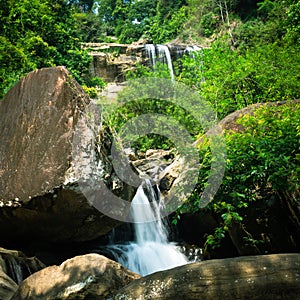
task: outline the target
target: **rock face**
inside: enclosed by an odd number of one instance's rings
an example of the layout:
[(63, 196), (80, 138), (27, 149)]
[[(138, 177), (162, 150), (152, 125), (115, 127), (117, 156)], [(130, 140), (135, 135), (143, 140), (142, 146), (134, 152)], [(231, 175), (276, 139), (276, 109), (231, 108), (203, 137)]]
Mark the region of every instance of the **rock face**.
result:
[(146, 60), (143, 57), (144, 45), (134, 45), (111, 43), (87, 43), (84, 47), (88, 49), (90, 54), (93, 59), (89, 71), (92, 76), (96, 76), (101, 77), (104, 81), (109, 82), (121, 82), (125, 81), (125, 73), (130, 70), (134, 68), (137, 64), (141, 64)]
[(276, 255), (254, 256), (205, 261), (186, 265), (169, 270), (155, 273), (134, 281), (109, 299), (117, 300), (154, 299), (168, 300), (179, 299), (200, 299), (204, 300), (219, 299), (227, 300), (238, 299), (265, 300), (284, 299), (295, 300), (300, 299), (300, 254), (274, 254)]
[(68, 162), (71, 158), (72, 136), (74, 127), (80, 114), (88, 100), (77, 83), (70, 78), (68, 71), (63, 67), (59, 67), (32, 71), (7, 93), (0, 105), (0, 135), (1, 140), (0, 151), (0, 170), (1, 178), (0, 182), (1, 200), (7, 202), (15, 199), (27, 202), (32, 198), (61, 185), (64, 180), (65, 173), (69, 167)]
[(0, 247), (0, 269), (5, 273), (12, 279), (13, 279), (15, 283), (19, 284), (26, 278), (32, 274), (46, 267), (42, 262), (35, 257), (26, 257), (25, 254), (20, 251), (10, 250), (5, 249)]
[(76, 180), (68, 181), (70, 167), (72, 163), (72, 141), (77, 123), (89, 100), (81, 88), (64, 67), (47, 68), (31, 72), (6, 94), (5, 98), (0, 103), (0, 241), (15, 240), (24, 241), (84, 241), (93, 239), (109, 231), (120, 223), (103, 215), (90, 204), (81, 192)]
[[(107, 82), (122, 82), (126, 80), (126, 74), (127, 72), (135, 69), (138, 64), (147, 65), (149, 66), (149, 59), (145, 47), (146, 41), (141, 41), (131, 44), (105, 43), (84, 43), (84, 48), (88, 49), (90, 54), (93, 58), (89, 71), (92, 76), (97, 76), (103, 78)], [(168, 46), (172, 60), (182, 56), (188, 49), (187, 45), (183, 45), (169, 44)], [(155, 53), (158, 57), (159, 53)]]
[(22, 282), (18, 290), (12, 299), (18, 300), (33, 299), (49, 300), (52, 299), (72, 299), (76, 300), (85, 299), (107, 299), (111, 294), (124, 286), (129, 284), (132, 280), (140, 278), (140, 275), (134, 273), (127, 270), (119, 264), (95, 253), (82, 256), (78, 256), (68, 260), (59, 266), (52, 266), (44, 269), (32, 275)]
[(3, 300), (10, 300), (17, 290), (18, 286), (11, 278), (0, 269), (0, 299)]

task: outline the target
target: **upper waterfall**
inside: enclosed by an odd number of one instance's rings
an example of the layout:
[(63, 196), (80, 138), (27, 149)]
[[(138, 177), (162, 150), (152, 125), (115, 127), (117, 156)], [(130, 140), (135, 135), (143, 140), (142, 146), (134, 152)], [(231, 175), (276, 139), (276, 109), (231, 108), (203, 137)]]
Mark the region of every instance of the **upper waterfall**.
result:
[(164, 45), (157, 44), (158, 54), (158, 58), (163, 62), (161, 63), (167, 64), (169, 71), (171, 79), (172, 80), (174, 80), (174, 73), (172, 61), (171, 55), (168, 46)]

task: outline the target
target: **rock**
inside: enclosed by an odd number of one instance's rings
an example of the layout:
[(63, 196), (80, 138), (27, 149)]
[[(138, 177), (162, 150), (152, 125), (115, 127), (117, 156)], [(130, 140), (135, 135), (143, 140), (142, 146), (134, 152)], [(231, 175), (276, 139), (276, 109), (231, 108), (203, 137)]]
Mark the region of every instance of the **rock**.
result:
[(152, 179), (155, 180), (161, 179), (161, 174), (174, 160), (174, 154), (170, 151), (163, 150), (159, 149), (149, 149), (142, 158), (139, 159), (132, 155), (129, 157), (133, 166), (139, 174), (141, 178), (148, 176)]
[(132, 280), (140, 278), (140, 275), (127, 270), (119, 264), (100, 255), (96, 254), (89, 254), (75, 257), (66, 261), (59, 266), (51, 266), (40, 271), (30, 276), (21, 283), (18, 290), (12, 299), (16, 300), (35, 299), (49, 300), (52, 299), (74, 299), (78, 300), (83, 299), (107, 299), (111, 294), (124, 286), (129, 284)]
[(109, 82), (122, 82), (126, 80), (126, 73), (130, 70), (135, 69), (137, 65), (143, 63), (143, 55), (144, 45), (133, 45), (110, 43), (89, 43), (84, 46), (88, 48), (93, 59), (89, 69), (90, 74), (94, 77), (101, 77), (104, 81)]
[[(75, 130), (82, 113), (90, 101), (78, 84), (64, 67), (38, 69), (30, 73), (8, 92), (0, 103), (0, 240), (4, 242), (11, 241), (25, 241), (28, 245), (29, 241), (63, 242), (92, 240), (108, 232), (121, 222), (110, 218), (96, 210), (82, 193), (76, 177), (72, 177), (72, 168), (73, 164), (72, 145)], [(108, 168), (107, 181), (109, 185), (113, 186), (114, 177), (110, 168), (108, 154), (103, 152), (104, 168)], [(100, 141), (102, 145), (101, 149), (108, 149), (110, 141), (105, 138), (106, 134), (102, 133)], [(118, 192), (122, 193), (122, 185), (118, 182)], [(130, 190), (125, 192), (130, 196)]]
[(63, 67), (47, 68), (31, 72), (6, 94), (0, 105), (0, 136), (1, 140), (0, 151), (0, 170), (1, 178), (0, 182), (1, 200), (5, 203), (13, 200), (27, 202), (32, 198), (43, 194), (62, 184), (65, 179), (65, 173), (69, 167), (68, 163), (71, 159), (72, 141), (73, 130), (83, 109), (88, 101), (80, 86), (71, 78), (69, 72)]
[[(126, 73), (135, 69), (140, 64), (149, 66), (149, 58), (147, 55), (145, 48), (145, 44), (147, 44), (147, 40), (141, 40), (137, 42), (130, 44), (104, 43), (87, 43), (83, 44), (83, 48), (88, 49), (90, 54), (93, 58), (92, 62), (89, 69), (91, 76), (97, 76), (103, 78), (107, 82), (122, 82), (126, 80)], [(180, 57), (185, 53), (187, 53), (188, 46), (185, 44), (180, 44), (168, 43), (168, 47), (173, 61)]]
[(237, 299), (266, 300), (283, 299), (296, 300), (300, 299), (300, 254), (273, 254), (275, 255), (253, 256), (222, 259), (199, 262), (182, 266), (169, 270), (155, 273), (134, 281), (120, 290), (119, 292), (108, 299), (115, 300), (158, 299), (162, 300), (185, 299), (199, 299), (206, 300), (217, 299), (228, 300)]
[(35, 257), (26, 257), (25, 254), (20, 251), (12, 250), (8, 250), (0, 247), (0, 269), (10, 277), (15, 283), (19, 284), (26, 278), (32, 274), (46, 267), (42, 262)]
[(14, 295), (18, 288), (18, 285), (6, 274), (0, 269), (0, 299), (3, 300), (10, 300), (13, 295)]

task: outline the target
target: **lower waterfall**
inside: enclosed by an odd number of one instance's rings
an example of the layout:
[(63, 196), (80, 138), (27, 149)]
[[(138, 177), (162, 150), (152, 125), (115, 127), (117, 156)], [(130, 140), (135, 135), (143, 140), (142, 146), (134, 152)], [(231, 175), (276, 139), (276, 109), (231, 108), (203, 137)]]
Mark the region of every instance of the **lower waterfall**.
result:
[(178, 248), (175, 243), (168, 242), (168, 228), (161, 218), (161, 212), (164, 208), (160, 200), (161, 200), (159, 193), (155, 193), (150, 181), (144, 181), (142, 185), (139, 187), (131, 205), (131, 212), (134, 222), (134, 241), (126, 244), (117, 244), (108, 246), (112, 254), (118, 262), (130, 270), (144, 276), (156, 272), (172, 268), (189, 263), (188, 259)]

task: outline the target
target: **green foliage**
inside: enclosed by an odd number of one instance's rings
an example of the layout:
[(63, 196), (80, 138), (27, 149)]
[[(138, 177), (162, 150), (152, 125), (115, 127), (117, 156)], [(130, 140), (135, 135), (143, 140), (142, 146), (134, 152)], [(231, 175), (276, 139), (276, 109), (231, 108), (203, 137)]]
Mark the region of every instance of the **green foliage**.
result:
[(287, 18), (285, 22), (285, 25), (287, 29), (286, 38), (285, 36), (285, 41), (294, 45), (299, 45), (300, 39), (300, 2), (298, 1), (291, 1), (292, 3), (289, 7), (287, 11)]
[(98, 77), (93, 77), (91, 78), (86, 78), (85, 82), (82, 86), (86, 94), (91, 98), (97, 99), (98, 97), (98, 92), (102, 90), (107, 84), (102, 78)]
[(89, 63), (91, 59), (85, 52), (81, 50), (77, 32), (75, 19), (71, 10), (66, 1), (60, 0), (51, 1), (45, 0), (28, 0), (24, 1), (16, 0), (11, 1), (6, 1), (0, 7), (1, 22), (0, 29), (0, 72), (1, 76), (0, 83), (0, 98), (2, 98), (7, 90), (21, 77), (32, 70), (39, 68), (60, 65), (65, 65), (73, 74), (76, 79), (82, 83), (87, 72)]
[(131, 70), (127, 72), (126, 77), (127, 80), (139, 78), (148, 78), (146, 77), (162, 78), (171, 79), (170, 72), (167, 65), (159, 62), (157, 62), (155, 66), (151, 68), (143, 65), (136, 65), (135, 69)]
[(89, 87), (85, 85), (82, 86), (85, 93), (91, 98), (97, 98), (98, 95), (97, 90), (95, 87)]
[(218, 16), (214, 13), (212, 12), (206, 13), (208, 14), (203, 15), (200, 21), (200, 26), (202, 35), (206, 37), (208, 37), (212, 35), (215, 31), (217, 28), (218, 23), (219, 25), (219, 20)]
[(99, 89), (103, 89), (106, 85), (107, 87), (107, 84), (102, 78), (98, 77), (95, 77), (91, 78), (88, 82), (89, 86), (94, 87), (98, 87)]
[(76, 30), (78, 33), (78, 37), (80, 41), (86, 43), (97, 42), (101, 42), (105, 40), (107, 35), (108, 30), (107, 26), (99, 17), (99, 16), (91, 12), (87, 13), (79, 12), (81, 13), (76, 13), (75, 12), (74, 17), (76, 21)]
[(184, 25), (187, 20), (187, 8), (184, 6), (178, 10), (173, 12), (172, 16), (168, 13), (166, 18), (161, 18), (159, 14), (154, 17), (150, 28), (146, 31), (145, 35), (151, 40), (155, 43), (160, 44), (158, 43), (163, 43), (170, 40), (175, 39), (182, 30)]
[[(220, 226), (216, 229), (215, 233), (207, 238), (206, 247), (213, 249), (220, 246), (220, 242), (225, 233), (231, 226), (232, 222), (238, 223), (243, 221), (239, 211), (248, 207), (252, 201), (257, 201), (266, 191), (281, 192), (300, 188), (299, 178), (300, 174), (300, 128), (299, 124), (300, 116), (300, 102), (287, 102), (281, 105), (263, 105), (256, 109), (254, 114), (246, 114), (237, 121), (244, 128), (242, 132), (226, 132), (227, 158), (226, 169), (222, 184), (214, 199), (206, 209), (209, 209), (220, 217)], [(187, 211), (194, 212), (199, 210), (199, 201), (210, 171), (211, 155), (208, 147), (205, 143), (200, 145), (200, 151), (203, 158), (200, 171), (198, 184), (191, 198), (179, 208), (180, 213)]]
[[(114, 107), (111, 114), (109, 114), (109, 118), (104, 118), (104, 122), (109, 126), (111, 132), (119, 132), (126, 123), (136, 117), (144, 114), (159, 114), (165, 116), (169, 116), (168, 123), (168, 128), (177, 128), (177, 122), (181, 123), (188, 131), (192, 136), (196, 137), (202, 129), (200, 125), (184, 109), (166, 101), (155, 99), (147, 99), (149, 98), (126, 101), (127, 96), (126, 92), (120, 97), (119, 101), (124, 103), (119, 107)], [(165, 137), (157, 134), (149, 134), (145, 136), (138, 137), (135, 142), (124, 146), (128, 147), (132, 147), (138, 150), (144, 151), (151, 148), (162, 149), (170, 149), (174, 147), (174, 143)], [(161, 126), (161, 130), (156, 128), (157, 132), (167, 131), (165, 117), (156, 116), (156, 121), (157, 126)]]
[(300, 97), (299, 85), (300, 63), (300, 57), (296, 48), (289, 46), (285, 47), (269, 44), (252, 48), (242, 52), (232, 51), (229, 46), (217, 42), (211, 49), (205, 49), (193, 59), (189, 57), (184, 58), (182, 64), (182, 72), (178, 79), (200, 91), (202, 96), (213, 105), (220, 119), (234, 111), (255, 103), (262, 102), (271, 102), (281, 100), (286, 100)]

